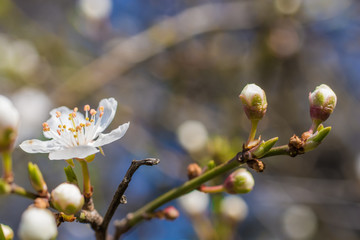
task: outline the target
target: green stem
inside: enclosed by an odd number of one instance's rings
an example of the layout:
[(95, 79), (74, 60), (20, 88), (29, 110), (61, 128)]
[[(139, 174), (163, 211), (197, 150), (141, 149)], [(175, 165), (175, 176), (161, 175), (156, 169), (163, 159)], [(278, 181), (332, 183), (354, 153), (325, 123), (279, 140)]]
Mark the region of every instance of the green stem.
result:
[(312, 123), (311, 127), (309, 131), (312, 133), (315, 133), (316, 132), (318, 127), (322, 122), (321, 120), (313, 120)]
[(17, 185), (13, 184), (12, 187), (12, 193), (17, 194), (17, 195), (31, 199), (35, 199), (40, 196), (37, 196), (39, 195), (29, 192), (23, 188)]
[(269, 156), (285, 155), (289, 155), (289, 146), (287, 145), (281, 145), (283, 146), (274, 147), (269, 150), (266, 154), (261, 157), (262, 158), (271, 157)]
[(83, 191), (85, 198), (90, 198), (92, 194), (92, 192), (90, 178), (88, 166), (86, 161), (81, 159), (78, 159), (80, 163), (82, 169), (83, 179)]
[(7, 151), (5, 151), (2, 156), (3, 158), (3, 178), (6, 182), (10, 183), (13, 182), (12, 162), (12, 159), (11, 152)]
[(249, 135), (248, 142), (247, 140), (247, 145), (252, 141), (254, 140), (256, 135), (257, 127), (259, 120), (251, 120), (251, 129)]
[(127, 226), (127, 230), (139, 222), (143, 220), (145, 215), (153, 211), (164, 204), (185, 194), (195, 189), (204, 183), (211, 179), (224, 173), (241, 165), (244, 162), (239, 162), (238, 155), (229, 161), (220, 165), (189, 181), (185, 183), (181, 186), (173, 189), (162, 195), (151, 202), (147, 204), (129, 216), (132, 216), (128, 220)]
[(206, 193), (219, 193), (224, 191), (224, 186), (222, 185), (217, 185), (215, 186), (200, 186), (199, 192), (200, 191)]

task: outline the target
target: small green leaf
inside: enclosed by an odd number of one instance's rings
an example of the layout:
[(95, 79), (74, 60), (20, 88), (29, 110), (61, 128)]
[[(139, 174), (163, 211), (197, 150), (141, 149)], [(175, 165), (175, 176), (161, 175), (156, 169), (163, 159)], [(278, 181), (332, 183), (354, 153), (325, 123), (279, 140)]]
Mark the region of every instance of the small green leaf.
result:
[(64, 168), (64, 169), (67, 179), (68, 182), (73, 184), (77, 186), (78, 186), (78, 181), (76, 175), (71, 166), (68, 166)]
[(263, 141), (258, 147), (254, 149), (252, 153), (256, 158), (260, 158), (266, 154), (267, 152), (271, 150), (271, 149), (275, 144), (278, 140), (278, 137), (273, 137), (275, 138), (270, 139), (265, 142)]
[(304, 148), (305, 152), (308, 152), (316, 148), (323, 140), (329, 133), (331, 131), (331, 127), (326, 127), (317, 132), (307, 139), (306, 144), (305, 142)]

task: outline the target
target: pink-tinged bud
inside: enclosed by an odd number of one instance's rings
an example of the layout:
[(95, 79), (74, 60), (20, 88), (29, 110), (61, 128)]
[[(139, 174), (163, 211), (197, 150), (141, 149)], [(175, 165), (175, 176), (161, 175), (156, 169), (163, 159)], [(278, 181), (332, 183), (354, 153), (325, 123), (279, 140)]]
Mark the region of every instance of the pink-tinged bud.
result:
[(227, 192), (231, 194), (242, 194), (250, 192), (253, 188), (255, 184), (254, 178), (250, 172), (243, 168), (240, 168), (228, 176), (223, 185), (226, 192)]
[(33, 207), (27, 209), (22, 215), (19, 227), (18, 234), (21, 240), (33, 240), (35, 239), (40, 240), (44, 240), (55, 239), (57, 235), (57, 228), (55, 218), (51, 211), (45, 209), (41, 209)]
[(323, 122), (328, 118), (333, 111), (335, 107), (337, 102), (337, 98), (336, 95), (330, 87), (324, 84), (319, 85), (321, 86), (316, 87), (315, 91), (311, 93), (309, 93), (310, 111), (310, 115), (313, 120)]
[(54, 206), (57, 210), (66, 214), (69, 215), (77, 213), (83, 206), (84, 202), (84, 198), (80, 191), (78, 187), (72, 184), (66, 183), (62, 183), (54, 189), (51, 193), (51, 201)]
[[(12, 240), (14, 236), (13, 230), (8, 226), (3, 224), (0, 224), (1, 229), (2, 231), (2, 235), (4, 236), (2, 236), (4, 240)], [(1, 232), (0, 235), (1, 236)], [(0, 238), (1, 240), (1, 237)]]
[(250, 120), (258, 120), (262, 119), (266, 112), (267, 108), (267, 104), (266, 95), (263, 89), (262, 89), (258, 86), (255, 84), (247, 84), (244, 88), (239, 96), (243, 104), (244, 110), (247, 116)]
[(178, 210), (173, 206), (170, 206), (168, 207), (163, 210), (164, 216), (167, 220), (174, 220), (180, 216), (178, 215), (180, 215)]

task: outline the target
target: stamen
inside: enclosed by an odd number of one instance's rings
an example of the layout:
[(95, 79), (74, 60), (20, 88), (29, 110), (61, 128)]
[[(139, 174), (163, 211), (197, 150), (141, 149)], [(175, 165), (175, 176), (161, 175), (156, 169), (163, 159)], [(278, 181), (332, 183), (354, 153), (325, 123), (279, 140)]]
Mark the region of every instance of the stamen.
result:
[(56, 116), (58, 119), (61, 115), (61, 112), (57, 111), (56, 112)]
[(92, 123), (88, 122), (86, 123), (86, 127), (90, 126), (91, 124)]
[(103, 116), (104, 112), (102, 111), (99, 115), (100, 118)]
[(89, 105), (85, 105), (84, 107), (84, 111), (89, 111), (90, 110), (90, 106)]
[(75, 118), (76, 116), (76, 111), (75, 111), (71, 113), (72, 117)]
[(93, 116), (97, 114), (95, 113), (97, 113), (95, 109), (91, 109), (90, 112), (90, 114)]
[(50, 131), (50, 129), (48, 123), (44, 122), (42, 125), (43, 127), (43, 131)]
[(60, 137), (61, 133), (61, 132), (58, 128), (57, 132), (59, 135)]
[(74, 112), (78, 112), (78, 108), (76, 106), (73, 110)]
[(59, 124), (58, 127), (59, 128), (61, 128), (63, 126)]
[(100, 106), (99, 109), (100, 112), (103, 112), (104, 111), (104, 107), (102, 106)]

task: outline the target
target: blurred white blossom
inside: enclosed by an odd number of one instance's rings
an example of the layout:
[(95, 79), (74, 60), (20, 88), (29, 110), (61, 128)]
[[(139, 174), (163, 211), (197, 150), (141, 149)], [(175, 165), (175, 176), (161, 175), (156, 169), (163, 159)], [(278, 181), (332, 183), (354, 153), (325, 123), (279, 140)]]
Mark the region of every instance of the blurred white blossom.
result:
[(208, 207), (210, 199), (208, 194), (195, 190), (179, 198), (178, 201), (183, 209), (184, 209), (184, 211), (190, 215), (198, 215), (204, 213)]
[(191, 152), (195, 152), (200, 150), (204, 148), (207, 142), (208, 138), (208, 133), (204, 125), (204, 124), (199, 121), (191, 120), (189, 120), (184, 122), (178, 127), (177, 132), (178, 138), (180, 142), (180, 143), (187, 151)]
[(54, 215), (50, 211), (46, 209), (32, 208), (28, 208), (22, 215), (19, 227), (18, 234), (21, 240), (45, 240), (54, 239), (57, 235), (57, 228)]
[(112, 8), (112, 4), (111, 0), (80, 0), (79, 2), (79, 6), (82, 12), (87, 18), (95, 20), (101, 20), (106, 18), (110, 15)]
[(47, 118), (49, 112), (53, 105), (51, 99), (43, 92), (37, 89), (25, 87), (15, 92), (11, 98), (15, 106), (18, 110), (20, 114), (20, 119), (19, 134), (18, 141), (22, 141), (30, 137), (38, 134), (42, 128), (41, 129), (41, 124), (43, 120)]
[(222, 200), (221, 205), (221, 213), (225, 216), (235, 221), (241, 221), (245, 219), (248, 213), (248, 207), (246, 203), (241, 197), (234, 195), (228, 195)]
[(299, 205), (293, 205), (286, 209), (283, 215), (283, 223), (284, 231), (288, 238), (289, 239), (295, 239), (299, 240), (304, 239), (311, 239), (315, 233), (317, 229), (317, 219), (316, 215), (313, 210), (309, 207), (305, 205)]

